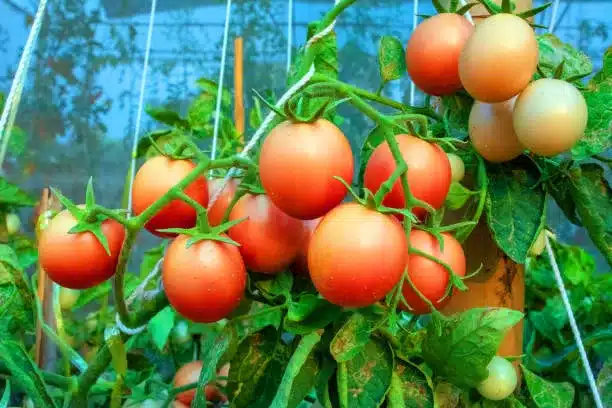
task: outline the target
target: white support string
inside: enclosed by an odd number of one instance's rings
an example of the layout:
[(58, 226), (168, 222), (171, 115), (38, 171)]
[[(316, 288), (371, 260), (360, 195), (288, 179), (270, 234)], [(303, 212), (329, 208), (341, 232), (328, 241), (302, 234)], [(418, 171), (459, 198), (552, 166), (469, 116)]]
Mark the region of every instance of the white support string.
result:
[(288, 13), (287, 36), (287, 54), (286, 69), (287, 75), (290, 71), (292, 59), (293, 34), (293, 0), (288, 0)]
[(130, 177), (127, 212), (128, 210), (128, 217), (131, 217), (132, 205), (132, 191), (134, 182), (138, 141), (144, 101), (144, 96), (145, 92), (151, 45), (152, 41), (152, 36), (156, 11), (156, 6), (157, 0), (152, 0), (149, 21), (146, 43), (143, 67), (141, 78), (140, 90), (136, 121), (132, 144), (132, 150), (130, 166)]
[[(411, 33), (413, 33), (415, 30), (417, 26), (418, 22), (418, 18), (419, 0), (413, 0), (413, 13)], [(416, 90), (415, 83), (414, 83), (411, 78), (410, 85), (410, 97), (409, 101), (411, 106), (414, 106), (415, 102), (415, 94)]]
[(5, 102), (4, 108), (0, 117), (0, 140), (2, 140), (2, 145), (0, 149), (0, 173), (6, 153), (12, 129), (17, 113), (26, 79), (27, 71), (29, 67), (32, 53), (37, 43), (48, 0), (41, 0), (38, 7), (32, 27), (22, 53), (18, 66)]
[(222, 48), (221, 63), (218, 84), (216, 105), (215, 112), (214, 126), (211, 153), (211, 158), (213, 161), (216, 157), (220, 122), (223, 91), (223, 86), (227, 48), (229, 33), (229, 26), (231, 14), (231, 0), (227, 0), (226, 5), (225, 23), (224, 28)]
[(548, 234), (545, 233), (546, 248), (553, 271), (555, 279), (561, 295), (562, 300), (568, 316), (571, 329), (576, 342), (583, 365), (589, 384), (597, 408), (604, 408), (588, 358), (585, 349), (580, 332), (575, 319), (564, 283), (553, 251), (549, 239)]
[(552, 34), (555, 28), (557, 17), (560, 0), (554, 0), (552, 7), (551, 13), (551, 17), (548, 29), (549, 33), (551, 33)]
[[(242, 158), (247, 156), (249, 152), (257, 143), (262, 136), (269, 125), (276, 116), (276, 112), (272, 109), (266, 117), (247, 144), (238, 156)], [(278, 101), (275, 106), (280, 109), (289, 99), (311, 79), (315, 72), (315, 66), (313, 62), (306, 74), (285, 92)], [(208, 209), (212, 207), (223, 191), (229, 181), (235, 173), (235, 166), (228, 171), (222, 183), (211, 198), (208, 205)], [(307, 49), (315, 43), (333, 31), (337, 20), (334, 20), (320, 32), (312, 36), (306, 44), (304, 49)], [(335, 0), (336, 5), (340, 0)]]

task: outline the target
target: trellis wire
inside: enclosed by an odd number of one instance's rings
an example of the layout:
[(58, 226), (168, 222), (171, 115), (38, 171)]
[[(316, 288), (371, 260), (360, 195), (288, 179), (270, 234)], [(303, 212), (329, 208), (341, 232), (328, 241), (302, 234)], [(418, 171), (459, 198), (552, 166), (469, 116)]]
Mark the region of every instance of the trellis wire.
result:
[(229, 27), (231, 12), (231, 8), (232, 0), (226, 0), (226, 6), (225, 23), (224, 27), (222, 51), (218, 84), (216, 105), (215, 112), (214, 126), (211, 153), (211, 159), (215, 160), (217, 151), (218, 139), (220, 122), (223, 91), (223, 87), (225, 67), (229, 32)]
[(2, 145), (0, 149), (0, 173), (3, 164), (12, 130), (20, 102), (23, 89), (25, 85), (26, 76), (30, 61), (33, 49), (35, 48), (39, 35), (47, 4), (47, 0), (41, 0), (38, 7), (33, 24), (20, 59), (17, 70), (13, 79), (9, 93), (7, 96), (2, 114), (0, 117), (0, 138), (2, 141)]
[(132, 191), (134, 182), (138, 141), (140, 131), (140, 127), (144, 102), (144, 98), (151, 46), (157, 0), (152, 0), (151, 5), (145, 51), (143, 67), (141, 79), (139, 98), (135, 128), (133, 136), (131, 160), (130, 165), (130, 177), (127, 212), (129, 217), (131, 215), (132, 207)]
[(548, 32), (552, 34), (554, 30), (556, 23), (558, 11), (559, 4), (559, 0), (554, 0), (552, 5), (551, 14), (551, 18), (549, 23)]
[[(266, 129), (276, 116), (276, 112), (271, 110), (239, 155), (241, 158), (245, 157), (256, 144), (263, 135)], [(307, 73), (284, 93), (278, 101), (275, 106), (280, 109), (291, 97), (311, 79), (315, 72), (314, 61)], [(213, 195), (209, 202), (208, 208), (212, 207), (223, 191), (229, 180), (235, 173), (235, 166), (228, 171), (220, 186)], [(329, 34), (335, 28), (336, 20), (334, 20), (324, 29), (320, 32), (312, 36), (306, 44), (304, 49), (307, 49), (322, 38)], [(335, 0), (336, 5), (340, 0)]]
[(286, 69), (287, 75), (290, 71), (292, 59), (293, 34), (293, 0), (288, 0), (288, 13), (287, 36), (287, 54)]

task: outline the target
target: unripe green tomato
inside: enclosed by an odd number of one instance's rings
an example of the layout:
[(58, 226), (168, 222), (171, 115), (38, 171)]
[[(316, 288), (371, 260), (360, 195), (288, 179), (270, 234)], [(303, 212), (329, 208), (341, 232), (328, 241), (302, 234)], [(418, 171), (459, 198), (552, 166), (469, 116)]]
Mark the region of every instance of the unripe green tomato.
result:
[(535, 257), (539, 256), (544, 251), (546, 244), (546, 230), (544, 229), (543, 228), (529, 250), (529, 255)]
[(14, 213), (8, 213), (10, 214), (6, 214), (5, 220), (6, 224), (7, 232), (9, 235), (13, 235), (19, 231), (21, 227), (21, 223), (20, 219), (18, 215)]
[(86, 328), (88, 331), (92, 331), (96, 330), (98, 322), (97, 320), (97, 316), (93, 315), (91, 315), (87, 317), (85, 323)]
[(63, 287), (61, 287), (60, 292), (59, 299), (62, 310), (68, 310), (72, 308), (76, 303), (80, 295), (80, 291)]
[(508, 360), (495, 355), (487, 367), (489, 375), (477, 388), (478, 392), (485, 398), (495, 401), (503, 400), (512, 394), (517, 386), (518, 380), (517, 374), (513, 365)]
[(451, 166), (451, 180), (454, 182), (460, 182), (464, 178), (465, 172), (465, 166), (463, 160), (457, 155), (453, 153), (447, 153), (448, 158)]
[(172, 331), (172, 338), (176, 345), (182, 345), (186, 343), (191, 340), (191, 336), (189, 332), (189, 328), (188, 324), (184, 321), (180, 321), (176, 323)]

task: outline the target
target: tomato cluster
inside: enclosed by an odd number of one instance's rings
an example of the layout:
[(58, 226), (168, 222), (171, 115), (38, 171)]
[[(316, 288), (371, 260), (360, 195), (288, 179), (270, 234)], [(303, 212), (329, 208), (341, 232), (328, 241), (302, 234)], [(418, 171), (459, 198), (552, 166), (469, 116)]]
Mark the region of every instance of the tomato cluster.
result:
[(490, 162), (504, 162), (514, 159), (526, 150), (538, 155), (553, 156), (570, 149), (583, 134), (587, 124), (587, 107), (584, 97), (571, 83), (557, 79), (543, 78), (532, 81), (537, 69), (539, 54), (537, 41), (533, 30), (527, 22), (518, 16), (504, 13), (493, 15), (473, 27), (464, 17), (451, 13), (442, 13), (427, 19), (416, 28), (407, 45), (406, 54), (407, 69), (414, 83), (428, 94), (439, 96), (449, 95), (463, 88), (475, 99), (469, 118), (469, 136), (475, 150)]

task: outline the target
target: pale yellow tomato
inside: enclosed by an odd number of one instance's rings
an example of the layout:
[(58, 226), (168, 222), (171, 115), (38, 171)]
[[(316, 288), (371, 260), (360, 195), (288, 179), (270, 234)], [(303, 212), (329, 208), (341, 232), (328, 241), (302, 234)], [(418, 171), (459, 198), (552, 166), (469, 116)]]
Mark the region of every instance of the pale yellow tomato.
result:
[(516, 388), (518, 381), (518, 379), (515, 367), (507, 359), (495, 355), (487, 367), (489, 375), (477, 388), (477, 389), (482, 396), (490, 400), (497, 401), (505, 399), (513, 393)]
[(451, 180), (454, 182), (460, 182), (464, 178), (465, 172), (465, 166), (463, 160), (457, 155), (453, 153), (447, 153), (448, 158), (451, 166)]

